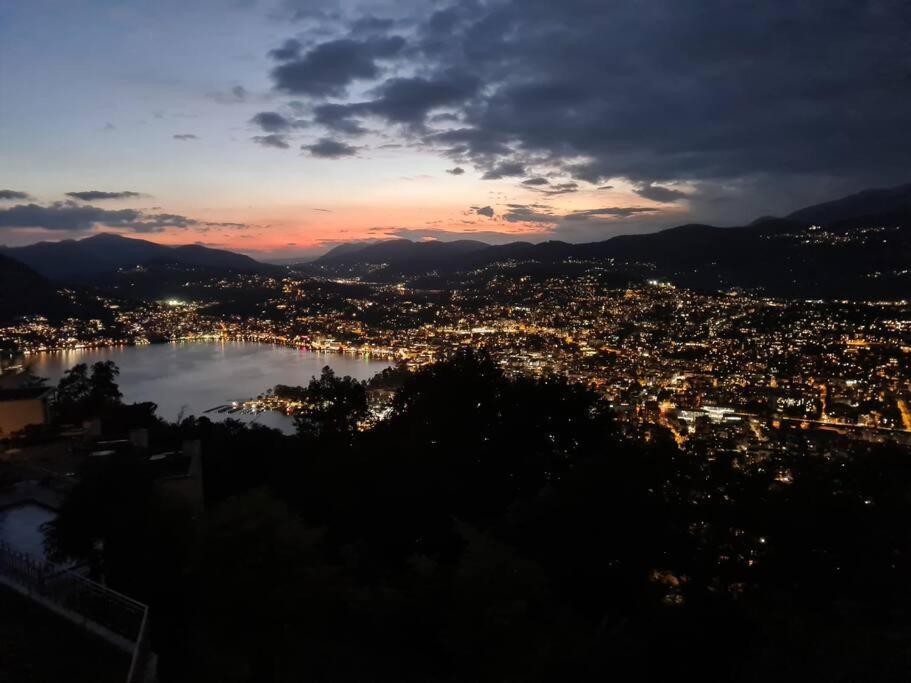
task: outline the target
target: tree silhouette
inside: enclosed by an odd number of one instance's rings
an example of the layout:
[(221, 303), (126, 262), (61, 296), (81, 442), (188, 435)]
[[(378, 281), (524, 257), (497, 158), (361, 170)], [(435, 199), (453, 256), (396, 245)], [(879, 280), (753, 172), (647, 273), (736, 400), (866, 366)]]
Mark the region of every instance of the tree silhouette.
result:
[(358, 423), (366, 417), (368, 408), (366, 390), (363, 384), (350, 377), (337, 377), (331, 367), (325, 366), (319, 378), (313, 378), (305, 389), (297, 394), (304, 405), (295, 416), (295, 423), (299, 434), (314, 437), (328, 437), (340, 439), (349, 439), (357, 429)]
[(55, 412), (59, 421), (65, 423), (75, 423), (89, 418), (102, 416), (121, 403), (122, 395), (116, 382), (120, 372), (118, 367), (111, 361), (98, 361), (91, 366), (91, 374), (86, 364), (78, 364), (66, 372), (58, 383), (55, 402)]
[[(127, 463), (84, 475), (53, 528), (52, 543), (72, 556), (89, 556), (104, 539), (103, 569), (113, 576), (142, 576), (158, 615), (162, 681), (516, 681), (665, 680), (676, 677), (708, 681), (905, 680), (911, 663), (911, 604), (906, 587), (911, 551), (911, 460), (905, 447), (823, 440), (804, 452), (784, 435), (761, 460), (736, 452), (683, 453), (662, 429), (651, 427), (623, 435), (597, 393), (559, 377), (511, 376), (484, 354), (461, 352), (439, 363), (397, 374), (390, 418), (365, 427), (364, 385), (325, 371), (298, 394), (307, 407), (298, 437), (243, 423), (188, 419), (171, 429), (174, 437), (202, 439), (207, 510), (190, 541), (160, 532), (163, 505), (141, 473)], [(153, 573), (136, 560), (152, 547), (160, 558)]]

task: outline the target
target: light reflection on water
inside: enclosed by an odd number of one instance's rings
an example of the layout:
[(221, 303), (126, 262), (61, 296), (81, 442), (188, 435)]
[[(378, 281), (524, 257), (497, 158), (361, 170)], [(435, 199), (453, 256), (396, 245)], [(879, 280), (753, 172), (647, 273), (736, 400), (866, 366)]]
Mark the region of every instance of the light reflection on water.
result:
[[(304, 385), (327, 364), (339, 375), (349, 375), (359, 380), (368, 379), (388, 366), (388, 362), (361, 357), (309, 351), (283, 346), (249, 342), (177, 342), (133, 347), (129, 346), (52, 352), (32, 355), (27, 362), (38, 376), (48, 378), (54, 385), (67, 369), (76, 364), (110, 360), (117, 364), (121, 372), (118, 381), (126, 402), (152, 401), (158, 405), (158, 414), (166, 420), (175, 421), (179, 414), (200, 416), (206, 410), (216, 406), (255, 397), (278, 384)], [(291, 419), (274, 412), (266, 412), (255, 417), (239, 413), (229, 414), (212, 412), (205, 415), (214, 420), (230, 417), (291, 431), (293, 427)]]

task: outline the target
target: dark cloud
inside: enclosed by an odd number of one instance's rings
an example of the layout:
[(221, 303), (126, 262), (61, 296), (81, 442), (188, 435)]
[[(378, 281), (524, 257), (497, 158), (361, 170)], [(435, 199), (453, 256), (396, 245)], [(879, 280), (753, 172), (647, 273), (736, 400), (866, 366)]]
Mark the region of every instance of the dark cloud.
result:
[(647, 214), (656, 213), (656, 209), (640, 207), (606, 207), (600, 208), (574, 211), (562, 218), (569, 220), (580, 220), (598, 217), (617, 218), (625, 218), (641, 214)]
[(475, 78), (460, 72), (450, 71), (437, 78), (430, 79), (421, 77), (389, 79), (373, 91), (379, 96), (375, 100), (357, 105), (361, 110), (395, 123), (423, 125), (428, 112), (434, 109), (459, 103), (474, 94), (479, 86), (479, 81)]
[(452, 175), (456, 175), (456, 176), (464, 174), (465, 172), (463, 168), (457, 166), (453, 168), (445, 170), (447, 171), (445, 172)]
[(560, 194), (566, 194), (579, 191), (579, 183), (571, 181), (553, 184), (546, 178), (537, 177), (527, 179), (522, 181), (522, 185), (530, 189), (545, 195), (552, 196)]
[(324, 104), (314, 108), (314, 121), (318, 124), (322, 125), (331, 130), (344, 134), (354, 136), (358, 136), (367, 132), (366, 128), (362, 127), (358, 121), (351, 117), (355, 115), (350, 106), (337, 104)]
[(511, 204), (508, 207), (508, 211), (502, 214), (503, 219), (511, 223), (533, 223), (553, 225), (562, 217), (554, 214), (550, 207), (535, 204), (531, 205)]
[(142, 194), (134, 191), (104, 191), (93, 190), (89, 191), (67, 192), (66, 196), (83, 201), (114, 200), (118, 200), (142, 197)]
[(188, 134), (175, 134), (171, 137), (176, 140), (185, 141), (196, 140), (200, 138), (197, 135), (193, 134)]
[(505, 161), (494, 165), (482, 176), (482, 179), (488, 180), (525, 175), (526, 171), (525, 167), (521, 162)]
[(489, 218), (493, 218), (495, 213), (493, 208), (491, 206), (487, 206), (479, 207), (475, 206), (471, 208), (476, 214), (488, 217)]
[(274, 112), (269, 111), (265, 112), (260, 112), (256, 114), (250, 119), (250, 123), (258, 126), (264, 131), (268, 133), (281, 133), (289, 130), (294, 126), (294, 122), (281, 114)]
[(321, 138), (318, 142), (308, 145), (303, 145), (301, 149), (309, 152), (311, 156), (322, 158), (333, 159), (341, 158), (355, 155), (358, 148), (354, 146), (338, 141), (327, 138)]
[(650, 208), (630, 207), (607, 207), (573, 211), (567, 214), (558, 214), (550, 206), (539, 204), (507, 204), (507, 211), (501, 216), (508, 222), (515, 223), (519, 222), (555, 225), (563, 221), (578, 221), (628, 218), (642, 214), (655, 214), (659, 210)]
[(685, 192), (662, 186), (652, 184), (648, 184), (641, 187), (634, 189), (633, 192), (644, 198), (663, 203), (672, 203), (690, 196)]
[[(142, 214), (142, 219), (126, 226), (132, 228), (134, 232), (157, 232), (162, 230), (167, 227), (185, 228), (201, 224), (197, 220), (176, 214), (168, 214)], [(217, 225), (230, 226), (231, 224), (206, 223), (203, 225)]]
[(539, 190), (541, 192), (546, 195), (551, 196), (577, 192), (579, 188), (578, 183), (570, 181), (569, 182), (554, 184), (547, 188)]
[(23, 204), (0, 210), (0, 228), (39, 228), (52, 231), (65, 231), (76, 232), (89, 230), (97, 225), (130, 229), (135, 232), (156, 232), (168, 227), (186, 228), (198, 224), (197, 220), (174, 214), (148, 214), (136, 209), (110, 210), (69, 201), (58, 202), (45, 206), (34, 204)]
[(263, 136), (254, 136), (251, 140), (264, 147), (268, 147), (280, 149), (289, 149), (290, 145), (284, 136), (277, 134), (271, 134)]
[(522, 181), (522, 185), (526, 186), (535, 191), (548, 196), (553, 196), (577, 192), (579, 188), (578, 182), (570, 181), (561, 183), (551, 184), (549, 180), (543, 177), (534, 177)]
[(445, 151), (448, 155), (457, 159), (466, 157), (476, 160), (479, 164), (483, 164), (485, 159), (493, 159), (510, 154), (512, 150), (494, 133), (474, 128), (457, 128), (430, 134), (425, 138), (425, 142), (429, 145), (443, 146)]
[(250, 224), (233, 222), (200, 222), (194, 221), (190, 224), (197, 224), (212, 227), (217, 227), (229, 229), (244, 229), (252, 227)]
[(30, 197), (29, 193), (7, 189), (2, 189), (4, 190), (0, 190), (0, 200), (28, 200)]
[[(335, 103), (352, 108), (349, 117), (374, 116), (405, 125), (409, 136), (438, 108), (458, 120), (459, 128), (422, 131), (420, 141), (462, 164), (472, 163), (488, 178), (506, 177), (505, 165), (534, 167), (537, 162), (572, 179), (601, 185), (611, 177), (631, 181), (641, 196), (663, 202), (676, 200), (675, 181), (698, 185), (713, 197), (721, 187), (760, 205), (779, 194), (796, 206), (843, 188), (905, 183), (911, 144), (906, 122), (911, 119), (909, 8), (907, 0), (811, 0), (732, 3), (727, 0), (706, 0), (697, 5), (670, 0), (491, 0), (487, 2), (450, 2), (419, 10), (411, 4), (398, 15), (413, 20), (406, 48), (401, 41), (382, 56), (364, 40), (345, 38), (326, 41), (275, 67), (276, 88), (302, 95), (343, 97), (349, 85), (360, 78), (372, 86), (373, 101)], [(429, 87), (452, 82), (451, 74), (469, 74), (475, 85), (446, 91)], [(689, 203), (691, 211), (707, 211), (743, 203), (701, 202), (694, 194)], [(400, 61), (386, 78), (377, 63), (380, 58)], [(371, 24), (368, 16), (347, 23), (347, 33)], [(745, 191), (762, 188), (762, 196)]]
[[(380, 75), (378, 60), (391, 58), (401, 51), (405, 44), (404, 39), (398, 36), (371, 38), (366, 40), (340, 39), (322, 43), (305, 53), (283, 61), (273, 68), (271, 75), (276, 89), (292, 94), (322, 97), (329, 96), (343, 96), (350, 84), (357, 80), (372, 80)], [(278, 51), (286, 56), (287, 43)]]
[(278, 48), (269, 51), (268, 55), (277, 61), (291, 61), (299, 58), (302, 47), (301, 42), (295, 39), (288, 39)]
[(374, 116), (394, 124), (402, 124), (414, 130), (423, 130), (429, 113), (436, 108), (448, 106), (462, 101), (477, 89), (478, 81), (472, 77), (456, 73), (446, 73), (435, 79), (417, 77), (389, 79), (369, 92), (376, 99), (346, 104), (330, 104), (319, 106), (315, 110), (318, 122), (343, 132), (346, 126), (356, 132), (363, 131), (355, 121), (356, 117)]
[[(903, 135), (898, 124), (911, 114), (911, 100), (897, 77), (908, 65), (907, 24), (899, 21), (903, 3), (897, 0), (861, 4), (850, 0), (735, 4), (714, 0), (695, 8), (670, 0), (605, 3), (577, 0), (559, 2), (514, 0), (478, 7), (467, 27), (450, 38), (464, 49), (457, 65), (479, 75), (488, 86), (485, 97), (465, 109), (464, 121), (524, 154), (543, 154), (558, 159), (589, 157), (578, 169), (579, 178), (625, 177), (646, 182), (693, 178), (729, 178), (758, 173), (852, 173), (865, 165), (873, 177), (889, 164), (897, 167), (911, 149), (911, 136)], [(888, 131), (902, 143), (883, 157), (869, 154)], [(480, 49), (465, 49), (495, 27), (511, 39), (490, 42)], [(453, 68), (456, 51), (445, 52), (445, 68)], [(490, 164), (477, 149), (473, 156)]]

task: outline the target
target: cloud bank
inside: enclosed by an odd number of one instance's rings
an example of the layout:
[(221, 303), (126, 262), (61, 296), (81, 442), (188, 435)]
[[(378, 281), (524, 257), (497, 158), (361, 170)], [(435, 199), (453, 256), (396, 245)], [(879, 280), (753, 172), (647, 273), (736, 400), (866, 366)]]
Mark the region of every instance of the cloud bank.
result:
[(104, 227), (122, 229), (137, 233), (151, 233), (160, 232), (168, 228), (180, 228), (218, 226), (239, 228), (248, 226), (241, 224), (204, 222), (178, 214), (154, 213), (131, 208), (112, 210), (68, 200), (47, 205), (40, 205), (35, 203), (21, 204), (6, 208), (0, 208), (0, 229), (38, 229), (55, 232), (70, 233), (88, 232), (96, 227)]
[(105, 191), (91, 190), (89, 191), (66, 192), (66, 196), (83, 201), (115, 200), (119, 200), (137, 198), (143, 196), (141, 193), (133, 191)]
[(911, 6), (903, 0), (815, 0), (748, 3), (708, 0), (696, 6), (674, 0), (474, 0), (463, 2), (371, 4), (370, 14), (346, 13), (344, 4), (330, 12), (294, 13), (296, 36), (271, 50), (273, 91), (297, 98), (338, 146), (380, 124), (410, 146), (436, 152), (458, 164), (451, 171), (472, 165), (483, 179), (527, 178), (522, 185), (549, 194), (567, 194), (618, 179), (629, 182), (640, 197), (661, 204), (683, 204), (706, 215), (725, 211), (724, 196), (734, 197), (746, 216), (778, 195), (791, 198), (824, 184), (831, 192), (906, 181), (911, 142), (906, 123), (911, 119), (911, 40)]

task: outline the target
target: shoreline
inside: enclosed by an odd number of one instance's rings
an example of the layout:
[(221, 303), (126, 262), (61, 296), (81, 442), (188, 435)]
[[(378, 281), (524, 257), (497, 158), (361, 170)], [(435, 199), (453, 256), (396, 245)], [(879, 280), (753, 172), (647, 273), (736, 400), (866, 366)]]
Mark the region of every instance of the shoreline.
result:
[[(18, 366), (29, 367), (38, 376), (49, 376), (53, 384), (65, 369), (79, 363), (93, 363), (98, 360), (112, 360), (122, 367), (130, 367), (134, 364), (148, 365), (139, 359), (149, 354), (153, 365), (159, 357), (179, 357), (185, 352), (195, 357), (201, 352), (203, 356), (231, 357), (231, 348), (244, 357), (259, 358), (259, 353), (268, 358), (289, 358), (293, 366), (307, 369), (306, 378), (302, 375), (297, 383), (305, 386), (311, 374), (318, 377), (321, 367), (328, 365), (341, 374), (350, 374), (362, 382), (394, 364), (394, 357), (355, 349), (328, 349), (317, 346), (263, 338), (214, 336), (195, 336), (152, 343), (104, 343), (20, 352)], [(247, 382), (216, 391), (212, 396), (201, 401), (189, 400), (190, 406), (184, 413), (219, 421), (229, 419), (262, 424), (289, 433), (293, 432), (293, 412), (270, 396), (275, 386), (287, 382), (282, 373), (267, 372), (260, 382)], [(140, 401), (139, 396), (152, 395), (151, 401), (159, 404), (158, 414), (167, 420), (173, 420), (174, 407), (160, 394), (132, 394), (125, 391), (130, 399)], [(144, 351), (130, 351), (131, 347), (149, 349)]]
[(46, 348), (37, 350), (15, 350), (11, 352), (25, 358), (45, 354), (52, 354), (77, 351), (90, 351), (117, 348), (152, 346), (186, 343), (211, 343), (238, 342), (264, 344), (298, 349), (310, 352), (338, 355), (357, 356), (380, 361), (396, 362), (404, 359), (401, 355), (393, 351), (366, 350), (351, 348), (327, 348), (323, 346), (272, 338), (268, 339), (246, 336), (201, 335), (203, 336), (184, 337), (162, 341), (151, 342), (149, 341), (109, 343), (92, 343), (63, 347)]

